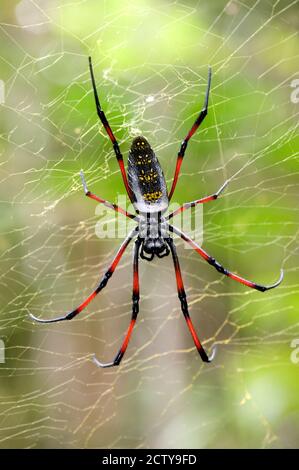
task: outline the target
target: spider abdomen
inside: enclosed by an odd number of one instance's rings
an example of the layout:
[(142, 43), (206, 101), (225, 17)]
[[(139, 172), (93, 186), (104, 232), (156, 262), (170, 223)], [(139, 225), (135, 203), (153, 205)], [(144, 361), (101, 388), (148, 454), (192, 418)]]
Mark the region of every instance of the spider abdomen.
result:
[(129, 154), (128, 163), (128, 181), (133, 194), (133, 200), (136, 210), (141, 213), (156, 212), (165, 212), (169, 204), (166, 184), (163, 172), (159, 162), (153, 150), (146, 139), (141, 136), (133, 140)]

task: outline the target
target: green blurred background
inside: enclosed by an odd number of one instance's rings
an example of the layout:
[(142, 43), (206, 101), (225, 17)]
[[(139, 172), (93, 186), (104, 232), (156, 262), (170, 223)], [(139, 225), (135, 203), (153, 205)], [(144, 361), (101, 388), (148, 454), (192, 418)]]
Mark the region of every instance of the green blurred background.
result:
[[(231, 1), (75, 0), (66, 3), (55, 0), (2, 0), (0, 14), (0, 75), (2, 95), (0, 133), (0, 258), (1, 298), (0, 337), (5, 343), (6, 362), (0, 365), (0, 447), (71, 447), (192, 448), (299, 447), (299, 367), (290, 344), (299, 338), (298, 263), (298, 103), (291, 101), (292, 81), (298, 77), (299, 1)], [(207, 349), (216, 341), (219, 351), (212, 365), (201, 364), (180, 312), (170, 258), (141, 265), (141, 306), (138, 324), (121, 367), (99, 371), (91, 361), (93, 353), (106, 362), (113, 358), (127, 328), (131, 307), (131, 256), (130, 249), (106, 289), (75, 321), (52, 325), (33, 324), (28, 318), (28, 311), (45, 317), (64, 313), (81, 302), (95, 285), (121, 240), (99, 240), (94, 233), (99, 218), (96, 203), (84, 197), (78, 174), (83, 167), (90, 190), (114, 202), (125, 192), (111, 146), (97, 119), (88, 70), (87, 56), (92, 54), (101, 101), (126, 158), (132, 136), (141, 133), (148, 138), (159, 157), (170, 186), (179, 145), (203, 103), (209, 63), (213, 69), (210, 113), (188, 148), (174, 199), (179, 203), (214, 193), (228, 176), (234, 178), (222, 198), (204, 206), (204, 248), (226, 266), (259, 283), (273, 283), (283, 266), (286, 279), (278, 289), (261, 294), (223, 277), (178, 242), (178, 247), (192, 318)]]

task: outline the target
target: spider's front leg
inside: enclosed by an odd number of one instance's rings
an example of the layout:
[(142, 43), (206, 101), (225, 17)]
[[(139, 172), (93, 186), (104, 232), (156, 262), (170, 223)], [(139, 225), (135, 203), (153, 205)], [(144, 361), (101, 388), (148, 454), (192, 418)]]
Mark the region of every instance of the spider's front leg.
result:
[(184, 139), (181, 144), (177, 157), (176, 167), (172, 184), (169, 194), (169, 201), (170, 201), (175, 190), (177, 183), (182, 163), (188, 143), (191, 138), (197, 130), (198, 128), (204, 120), (207, 115), (208, 111), (208, 105), (211, 83), (212, 71), (210, 66), (208, 72), (208, 81), (205, 98), (204, 105), (202, 109), (196, 119), (193, 125)]
[(139, 236), (135, 242), (134, 250), (133, 265), (133, 284), (132, 307), (132, 314), (130, 324), (127, 331), (126, 335), (120, 348), (118, 352), (113, 361), (106, 363), (101, 362), (94, 356), (93, 360), (95, 364), (99, 367), (106, 368), (115, 366), (119, 365), (124, 355), (131, 337), (137, 318), (139, 311), (139, 301), (140, 297), (139, 282), (139, 265), (138, 261), (139, 255), (139, 251), (141, 243)]
[(135, 215), (128, 212), (115, 204), (108, 201), (95, 195), (88, 190), (83, 171), (81, 169), (80, 174), (85, 195), (90, 198), (93, 199), (111, 209), (119, 213), (121, 213), (127, 217), (131, 219), (136, 219), (138, 222), (138, 216)]
[(124, 165), (123, 157), (120, 150), (119, 145), (116, 139), (104, 112), (101, 107), (96, 87), (95, 79), (93, 69), (91, 57), (89, 57), (89, 66), (95, 102), (98, 116), (102, 123), (107, 133), (112, 144), (115, 155), (122, 175), (123, 180), (126, 190), (131, 202), (133, 202), (133, 194), (131, 189), (128, 183), (127, 176)]

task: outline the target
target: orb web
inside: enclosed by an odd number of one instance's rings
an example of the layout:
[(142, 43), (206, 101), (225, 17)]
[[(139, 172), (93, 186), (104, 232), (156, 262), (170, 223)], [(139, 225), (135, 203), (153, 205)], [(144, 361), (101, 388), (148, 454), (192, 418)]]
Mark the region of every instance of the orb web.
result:
[[(292, 83), (298, 73), (296, 66), (298, 43), (298, 2), (181, 2), (99, 2), (78, 0), (67, 3), (22, 0), (15, 5), (5, 2), (0, 27), (1, 166), (1, 230), (0, 234), (1, 288), (0, 336), (5, 346), (5, 362), (0, 364), (0, 447), (134, 447), (295, 447), (298, 442), (298, 386), (296, 382), (299, 367), (291, 361), (291, 343), (299, 334), (296, 293), (298, 289), (298, 204), (298, 104), (291, 99)], [(125, 194), (111, 144), (96, 115), (87, 62), (89, 53), (93, 59), (100, 100), (126, 159), (132, 137), (142, 133), (147, 137), (159, 157), (170, 188), (179, 146), (203, 104), (209, 63), (213, 71), (209, 115), (188, 146), (174, 200), (180, 204), (214, 193), (228, 177), (232, 181), (221, 198), (204, 206), (204, 248), (226, 267), (258, 283), (270, 284), (276, 280), (283, 266), (286, 278), (278, 289), (261, 294), (224, 278), (176, 240), (192, 319), (207, 350), (216, 342), (219, 351), (212, 365), (201, 364), (179, 308), (171, 258), (140, 264), (141, 296), (139, 320), (121, 367), (99, 371), (92, 362), (94, 352), (102, 361), (110, 361), (116, 354), (128, 325), (131, 312), (132, 267), (131, 245), (105, 290), (74, 321), (48, 325), (33, 324), (27, 313), (43, 317), (58, 316), (79, 305), (100, 280), (121, 239), (98, 239), (95, 228), (101, 216), (96, 204), (84, 197), (79, 175), (82, 167), (90, 190), (114, 203)], [(115, 223), (115, 213), (104, 213), (109, 223)]]

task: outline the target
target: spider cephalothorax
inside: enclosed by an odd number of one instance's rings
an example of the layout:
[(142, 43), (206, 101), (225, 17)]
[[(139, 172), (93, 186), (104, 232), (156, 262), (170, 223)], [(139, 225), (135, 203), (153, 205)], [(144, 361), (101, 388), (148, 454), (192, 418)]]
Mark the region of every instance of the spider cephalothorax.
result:
[(178, 295), (181, 305), (181, 309), (199, 354), (204, 362), (209, 362), (214, 358), (215, 348), (208, 356), (198, 337), (191, 320), (188, 309), (188, 304), (175, 245), (172, 238), (173, 232), (187, 243), (208, 263), (220, 273), (244, 285), (263, 292), (276, 287), (280, 284), (283, 278), (283, 271), (277, 282), (269, 286), (264, 286), (247, 280), (223, 267), (218, 261), (207, 253), (186, 234), (169, 224), (169, 220), (175, 215), (197, 205), (217, 199), (228, 184), (229, 180), (224, 183), (217, 192), (209, 196), (186, 203), (167, 216), (165, 215), (176, 186), (181, 166), (189, 140), (207, 115), (209, 94), (211, 81), (211, 69), (209, 68), (208, 84), (203, 108), (182, 143), (178, 153), (175, 171), (171, 189), (168, 193), (162, 169), (154, 152), (146, 139), (141, 136), (135, 138), (132, 143), (128, 160), (128, 179), (125, 169), (122, 155), (118, 144), (100, 104), (96, 88), (91, 59), (89, 58), (90, 71), (96, 105), (97, 113), (111, 141), (129, 198), (133, 204), (137, 214), (135, 215), (91, 193), (88, 189), (82, 171), (81, 175), (84, 191), (87, 196), (137, 222), (137, 226), (129, 234), (123, 242), (103, 277), (92, 293), (75, 309), (63, 316), (51, 319), (39, 319), (31, 314), (31, 318), (38, 322), (47, 323), (69, 320), (78, 315), (95, 297), (107, 284), (131, 240), (136, 237), (134, 248), (133, 267), (133, 288), (131, 321), (122, 344), (113, 361), (106, 363), (102, 363), (94, 357), (95, 363), (101, 367), (109, 367), (119, 365), (127, 348), (139, 311), (139, 257), (150, 261), (156, 256), (161, 258), (171, 253), (174, 266)]
[(141, 250), (140, 254), (141, 258), (151, 261), (155, 255), (159, 258), (163, 258), (163, 257), (168, 255), (170, 252), (166, 241), (169, 237), (167, 230), (167, 224), (166, 220), (163, 215), (159, 212), (152, 212), (145, 214), (139, 214), (138, 236), (141, 241)]

